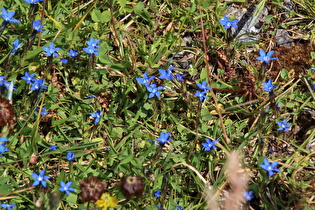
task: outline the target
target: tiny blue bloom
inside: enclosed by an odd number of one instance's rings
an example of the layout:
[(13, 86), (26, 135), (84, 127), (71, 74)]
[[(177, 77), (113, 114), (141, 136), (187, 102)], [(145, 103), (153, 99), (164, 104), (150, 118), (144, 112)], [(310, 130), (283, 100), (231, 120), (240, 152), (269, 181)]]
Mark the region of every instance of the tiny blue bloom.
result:
[(9, 151), (7, 147), (6, 148), (5, 144), (0, 144), (0, 154), (4, 153)]
[(164, 69), (158, 69), (158, 70), (161, 75), (157, 78), (161, 79), (165, 79), (172, 80), (173, 76), (171, 72), (171, 69), (166, 70)]
[(45, 174), (45, 170), (42, 170), (39, 174), (33, 173), (32, 172), (32, 176), (35, 180), (36, 179), (32, 185), (32, 186), (36, 186), (40, 184), (44, 187), (46, 187), (46, 183), (45, 179), (49, 179), (51, 177), (43, 175)]
[(78, 53), (76, 52), (79, 52), (72, 49), (70, 49), (68, 53), (68, 55), (72, 57), (73, 58), (78, 56)]
[(159, 90), (163, 90), (164, 88), (165, 87), (159, 86), (157, 87), (155, 83), (151, 83), (153, 84), (146, 86), (147, 89), (150, 93), (148, 97), (149, 98), (153, 98), (155, 96), (160, 97), (160, 93)]
[(163, 130), (160, 134), (160, 137), (156, 139), (162, 144), (164, 144), (168, 142), (173, 140), (174, 139), (169, 139), (170, 133), (171, 132), (164, 133), (164, 132)]
[(27, 3), (32, 4), (39, 4), (37, 3), (43, 0), (41, 0), (23, 0)]
[(62, 192), (64, 192), (68, 195), (70, 195), (70, 191), (74, 191), (75, 190), (71, 187), (70, 187), (72, 184), (72, 182), (65, 183), (64, 181), (60, 181), (60, 186), (59, 190)]
[(206, 143), (202, 143), (202, 145), (205, 149), (205, 151), (210, 151), (212, 149), (216, 149), (216, 145), (214, 145), (220, 141), (216, 140), (211, 141), (211, 139), (207, 138), (206, 141)]
[(12, 44), (13, 48), (10, 53), (10, 55), (14, 55), (17, 51), (22, 45), (23, 43), (20, 42), (19, 39), (16, 39)]
[(254, 196), (253, 195), (253, 191), (248, 191), (250, 192), (244, 191), (243, 196), (244, 194), (244, 199), (245, 197), (246, 201), (250, 201)]
[(208, 92), (206, 91), (210, 90), (210, 88), (211, 87), (207, 86), (207, 82), (205, 81), (201, 82), (203, 83), (196, 83), (197, 86), (202, 90)]
[(89, 113), (91, 116), (95, 118), (94, 123), (95, 124), (99, 122), (102, 114), (102, 112), (103, 111), (99, 110), (95, 113)]
[(177, 206), (177, 210), (182, 210), (183, 208), (181, 206)]
[(89, 46), (97, 48), (101, 48), (99, 47), (101, 46), (97, 45), (100, 41), (100, 39), (98, 39), (94, 40), (94, 38), (90, 38), (90, 40), (85, 42), (87, 43), (85, 44), (89, 44), (87, 45)]
[(7, 138), (3, 137), (0, 138), (0, 143), (9, 142), (9, 140)]
[(45, 31), (41, 30), (45, 25), (41, 25), (40, 22), (41, 24), (41, 20), (38, 20), (34, 21), (32, 25), (33, 25), (33, 29), (38, 32), (43, 32)]
[(16, 206), (16, 204), (1, 204), (1, 207), (7, 210), (12, 210), (12, 208)]
[(288, 119), (284, 119), (281, 123), (281, 121), (276, 121), (277, 125), (278, 123), (279, 128), (278, 129), (279, 131), (284, 130), (287, 132), (290, 130), (288, 128), (293, 125), (289, 124), (291, 123), (287, 123)]
[[(43, 116), (47, 114), (49, 112), (45, 109), (48, 109), (46, 107), (42, 107), (42, 109), (40, 115)], [(41, 107), (36, 107), (36, 110), (34, 111), (38, 112), (40, 108)]]
[(68, 63), (68, 60), (64, 58), (63, 59), (62, 57), (61, 62), (64, 64)]
[(271, 51), (267, 53), (262, 49), (260, 49), (260, 56), (255, 58), (266, 63), (268, 63), (272, 60), (278, 59), (276, 58), (271, 58), (272, 54), (273, 56), (274, 51)]
[(55, 49), (55, 45), (54, 43), (50, 43), (49, 47), (45, 46), (42, 47), (42, 48), (45, 52), (46, 54), (45, 55), (49, 57), (49, 56), (53, 56), (53, 54), (56, 58), (57, 57), (59, 56), (57, 52), (58, 51), (62, 49), (58, 47), (56, 48)]
[(158, 191), (154, 192), (154, 196), (158, 198), (162, 197), (161, 196), (161, 190), (156, 190)]
[(229, 29), (231, 27), (238, 28), (237, 22), (239, 22), (239, 20), (235, 20), (229, 21), (229, 18), (225, 16), (224, 15), (224, 19), (219, 21), (224, 27), (225, 29)]
[(44, 84), (44, 79), (40, 78), (42, 79), (35, 80), (37, 79), (33, 79), (31, 84), (33, 85), (30, 87), (30, 90), (36, 91), (37, 90), (42, 90), (46, 89), (47, 86)]
[(48, 150), (52, 151), (57, 150), (57, 146), (51, 145), (50, 144), (50, 149)]
[(97, 45), (100, 40), (101, 39), (94, 40), (94, 38), (92, 38), (88, 41), (85, 42), (89, 45), (88, 46), (87, 48), (83, 48), (83, 50), (87, 53), (93, 55), (91, 54), (99, 55), (97, 51), (101, 50), (99, 49), (100, 47), (101, 46)]
[(269, 162), (267, 158), (264, 158), (264, 164), (258, 165), (262, 168), (267, 171), (268, 171), (268, 174), (270, 177), (273, 176), (274, 172), (280, 172), (280, 170), (276, 168), (275, 168), (279, 163), (279, 161), (276, 161), (272, 163)]
[(271, 92), (275, 87), (276, 89), (277, 85), (272, 85), (272, 79), (269, 79), (267, 83), (265, 82), (263, 82), (263, 86), (264, 86), (263, 90), (269, 92)]
[(177, 73), (175, 76), (178, 81), (182, 82), (183, 81), (183, 77), (188, 75), (186, 74), (181, 75), (180, 73)]
[(67, 153), (67, 160), (71, 162), (75, 160), (75, 156), (73, 152), (71, 151)]
[(146, 86), (149, 86), (150, 84), (149, 82), (155, 78), (154, 76), (151, 76), (149, 77), (146, 71), (143, 75), (143, 78), (136, 78), (136, 79), (138, 83)]
[(205, 91), (200, 92), (202, 91), (196, 91), (196, 93), (194, 95), (198, 97), (199, 97), (200, 102), (201, 102), (205, 99), (207, 99), (207, 95), (206, 97), (207, 92)]
[(100, 53), (96, 52), (100, 50), (89, 46), (87, 48), (83, 48), (83, 50), (87, 53), (93, 55), (91, 54), (100, 55), (98, 54)]
[(26, 84), (31, 84), (33, 80), (33, 77), (37, 74), (33, 73), (29, 74), (28, 72), (25, 72), (23, 77), (20, 78), (26, 81)]
[(14, 11), (8, 12), (7, 11), (3, 6), (2, 8), (2, 14), (0, 15), (4, 20), (5, 22), (12, 23), (19, 23), (21, 22), (15, 19), (13, 19), (13, 17), (15, 14), (15, 12)]

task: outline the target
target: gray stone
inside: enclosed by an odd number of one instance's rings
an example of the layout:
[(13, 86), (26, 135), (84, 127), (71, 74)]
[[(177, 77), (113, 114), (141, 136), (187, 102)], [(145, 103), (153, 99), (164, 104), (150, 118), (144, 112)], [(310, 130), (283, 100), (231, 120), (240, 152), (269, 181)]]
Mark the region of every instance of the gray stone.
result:
[(231, 6), (228, 10), (225, 16), (230, 17), (231, 15), (235, 15), (236, 19), (239, 20), (237, 29), (233, 28), (231, 30), (233, 37), (237, 38), (237, 41), (242, 42), (248, 42), (257, 41), (259, 37), (259, 35), (257, 35), (260, 31), (263, 23), (268, 13), (268, 11), (266, 7), (264, 7), (256, 19), (253, 15), (257, 6), (257, 4), (252, 4), (248, 9), (242, 8), (238, 8)]
[(288, 47), (292, 45), (291, 44), (294, 40), (295, 39), (291, 38), (287, 30), (283, 29), (277, 29), (276, 32), (275, 36), (276, 42), (277, 45), (282, 46)]

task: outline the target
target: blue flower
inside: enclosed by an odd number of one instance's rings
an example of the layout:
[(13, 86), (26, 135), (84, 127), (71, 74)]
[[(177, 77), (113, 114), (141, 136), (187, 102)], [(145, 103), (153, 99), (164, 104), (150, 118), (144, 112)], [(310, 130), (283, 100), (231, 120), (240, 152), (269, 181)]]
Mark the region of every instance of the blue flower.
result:
[(139, 82), (137, 83), (147, 86), (151, 85), (149, 83), (149, 81), (150, 81), (154, 79), (155, 77), (153, 76), (151, 76), (149, 77), (146, 71), (143, 75), (143, 78), (137, 78), (135, 79)]
[(4, 153), (9, 151), (7, 147), (6, 148), (5, 144), (0, 144), (0, 154)]
[(315, 89), (315, 84), (313, 84), (313, 89)]
[(32, 177), (35, 179), (36, 179), (32, 185), (32, 186), (36, 186), (40, 184), (42, 184), (43, 187), (46, 187), (46, 183), (45, 179), (49, 179), (51, 177), (43, 175), (45, 174), (45, 170), (43, 170), (37, 175), (36, 173), (32, 173)]
[(177, 210), (182, 210), (183, 208), (181, 206), (177, 206)]
[(266, 52), (262, 49), (260, 49), (260, 56), (255, 58), (266, 63), (268, 63), (272, 60), (278, 59), (276, 58), (271, 58), (272, 54), (273, 56), (274, 51), (271, 51), (266, 54)]
[(60, 181), (60, 186), (62, 186), (58, 189), (62, 192), (64, 192), (68, 195), (70, 195), (70, 191), (74, 191), (75, 190), (71, 187), (70, 187), (72, 184), (72, 182), (65, 183), (64, 181)]
[(164, 132), (163, 130), (160, 134), (160, 137), (156, 139), (162, 144), (164, 144), (168, 142), (173, 140), (174, 139), (169, 139), (170, 133), (171, 132), (164, 133)]
[(210, 88), (211, 87), (207, 86), (207, 82), (205, 81), (201, 82), (203, 83), (196, 83), (197, 86), (202, 90), (208, 92), (206, 91), (210, 90)]
[(161, 206), (157, 206), (158, 210), (162, 209), (162, 207)]
[(287, 133), (289, 131), (288, 127), (293, 126), (289, 123), (287, 123), (288, 119), (284, 119), (281, 123), (281, 121), (276, 121), (276, 122), (278, 125), (279, 126), (278, 131), (285, 130)]
[(48, 150), (52, 151), (57, 150), (57, 146), (50, 145), (50, 149)]
[(40, 22), (41, 24), (41, 20), (37, 20), (32, 23), (33, 27), (34, 30), (38, 32), (43, 32), (45, 31), (41, 30), (45, 25), (41, 25)]
[(76, 52), (79, 52), (72, 49), (70, 49), (68, 53), (68, 55), (72, 57), (73, 58), (78, 56), (78, 53)]
[(10, 23), (19, 23), (21, 22), (15, 19), (13, 19), (13, 17), (15, 14), (15, 12), (14, 11), (8, 12), (7, 11), (3, 6), (2, 9), (2, 14), (0, 15), (4, 20), (5, 22)]
[(315, 68), (313, 67), (312, 66), (311, 70), (315, 71)]
[(26, 81), (26, 84), (31, 84), (33, 80), (33, 77), (37, 74), (33, 73), (29, 74), (28, 72), (25, 72), (23, 77), (20, 78)]
[(10, 142), (9, 141), (7, 138), (3, 137), (0, 138), (0, 143)]
[(16, 89), (14, 85), (13, 85), (13, 81), (6, 81), (4, 84), (5, 88), (9, 90), (11, 87), (12, 84), (13, 88), (14, 91), (16, 91)]
[(183, 77), (188, 75), (186, 74), (181, 75), (180, 73), (177, 73), (176, 76), (175, 76), (178, 81), (182, 82), (183, 81)]
[(260, 165), (259, 166), (265, 170), (268, 171), (268, 174), (270, 177), (273, 176), (274, 172), (280, 172), (280, 170), (276, 168), (275, 168), (279, 163), (279, 161), (276, 161), (272, 163), (269, 162), (267, 158), (264, 158), (264, 164)]
[(23, 0), (27, 3), (32, 4), (39, 4), (37, 3), (43, 0), (41, 0)]
[[(45, 109), (48, 109), (46, 107), (42, 107), (42, 109), (40, 115), (43, 116), (47, 114), (49, 112)], [(38, 112), (40, 108), (41, 107), (36, 107), (36, 110), (34, 111)]]
[(61, 62), (64, 64), (68, 63), (68, 60), (64, 58), (63, 59), (62, 57)]
[(87, 48), (83, 48), (83, 50), (87, 53), (93, 55), (91, 54), (99, 55), (97, 51), (98, 51), (100, 50), (93, 47), (88, 46)]
[(158, 69), (158, 70), (161, 75), (157, 78), (161, 79), (165, 79), (172, 80), (173, 76), (171, 72), (171, 68), (167, 69), (169, 70), (162, 69)]
[(10, 53), (10, 55), (14, 55), (17, 51), (19, 47), (20, 48), (21, 47), (23, 43), (20, 42), (18, 38), (17, 40), (15, 40), (12, 44), (13, 48)]
[(100, 46), (96, 44), (100, 41), (100, 39), (94, 40), (94, 38), (91, 38), (90, 41), (86, 41), (86, 42), (88, 45), (88, 47), (87, 48), (83, 48), (83, 50), (87, 53), (93, 55), (91, 54), (99, 55), (97, 51), (99, 51)]
[(98, 98), (94, 95), (89, 95), (86, 97), (91, 98)]
[(102, 114), (102, 112), (103, 111), (99, 110), (95, 113), (89, 113), (91, 116), (95, 118), (94, 123), (95, 124), (99, 122)]
[(44, 84), (44, 80), (42, 78), (37, 80), (35, 79), (33, 79), (32, 83), (32, 87), (31, 85), (30, 90), (34, 90), (33, 91), (46, 89), (47, 86)]
[(162, 197), (161, 196), (161, 190), (156, 190), (158, 191), (154, 192), (154, 196), (158, 198)]
[(94, 48), (101, 48), (99, 47), (101, 46), (97, 45), (100, 41), (100, 39), (98, 39), (94, 40), (94, 38), (90, 38), (90, 40), (85, 42), (87, 43), (85, 44), (89, 44), (87, 45)]
[(163, 90), (165, 88), (161, 86), (159, 86), (157, 87), (155, 83), (151, 83), (153, 84), (146, 86), (147, 89), (150, 93), (148, 98), (151, 98), (155, 96), (160, 97), (160, 93), (159, 90)]
[(264, 86), (263, 90), (269, 92), (271, 92), (275, 87), (276, 89), (277, 85), (272, 85), (272, 79), (269, 79), (267, 83), (265, 82), (263, 82), (263, 86)]
[(5, 210), (10, 210), (17, 205), (15, 204), (10, 204), (12, 205), (8, 204), (1, 204), (1, 207), (7, 209)]
[(206, 97), (207, 92), (206, 91), (200, 92), (202, 91), (196, 91), (196, 93), (194, 95), (198, 97), (199, 97), (200, 102), (201, 102), (205, 99), (207, 99), (207, 95)]
[(75, 156), (73, 152), (71, 151), (67, 153), (67, 160), (71, 162), (75, 160)]
[(55, 45), (54, 43), (50, 43), (49, 47), (45, 46), (42, 47), (42, 48), (45, 52), (46, 54), (45, 55), (49, 57), (49, 56), (53, 56), (54, 55), (56, 57), (60, 56), (57, 54), (57, 50), (58, 51), (62, 49), (58, 47), (56, 48), (55, 49)]
[(206, 143), (202, 143), (202, 145), (205, 149), (205, 151), (210, 151), (212, 149), (216, 149), (216, 145), (214, 145), (220, 141), (216, 140), (211, 141), (211, 139), (207, 138), (206, 141)]
[(224, 18), (224, 19), (219, 21), (224, 27), (225, 29), (229, 29), (231, 27), (238, 28), (237, 22), (239, 22), (239, 20), (235, 20), (229, 21), (229, 17), (228, 19), (225, 15)]
[(244, 199), (245, 197), (246, 201), (250, 201), (254, 196), (253, 195), (253, 191), (248, 191), (250, 192), (244, 191), (243, 196), (244, 194)]
[(7, 84), (10, 82), (6, 81), (5, 76), (0, 76), (0, 87), (7, 87)]

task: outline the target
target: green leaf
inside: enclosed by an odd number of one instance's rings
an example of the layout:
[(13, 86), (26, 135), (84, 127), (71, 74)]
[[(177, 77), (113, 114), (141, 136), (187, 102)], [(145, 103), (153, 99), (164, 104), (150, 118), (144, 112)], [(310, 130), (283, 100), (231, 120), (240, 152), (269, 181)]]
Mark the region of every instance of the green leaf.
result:
[(134, 10), (135, 14), (140, 15), (143, 11), (145, 9), (145, 5), (141, 2), (139, 2), (135, 7), (134, 5)]
[(29, 59), (33, 58), (38, 55), (42, 50), (43, 52), (43, 49), (41, 48), (37, 48), (37, 49), (30, 51), (29, 50), (26, 56), (26, 60)]
[(286, 79), (288, 76), (289, 72), (285, 69), (284, 69), (280, 71), (280, 74), (282, 79)]

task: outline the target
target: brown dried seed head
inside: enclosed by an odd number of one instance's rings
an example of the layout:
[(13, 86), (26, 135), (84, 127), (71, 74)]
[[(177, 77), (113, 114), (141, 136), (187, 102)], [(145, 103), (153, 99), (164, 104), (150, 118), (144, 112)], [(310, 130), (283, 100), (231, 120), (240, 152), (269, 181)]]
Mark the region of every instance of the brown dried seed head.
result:
[(99, 177), (89, 176), (88, 178), (81, 181), (80, 183), (80, 187), (81, 191), (80, 195), (82, 199), (81, 201), (82, 203), (89, 202), (96, 202), (96, 200), (98, 200), (105, 191), (106, 183), (103, 181), (101, 181), (97, 178)]
[(120, 185), (121, 190), (123, 195), (128, 199), (129, 199), (135, 196), (139, 196), (143, 194), (145, 184), (140, 176), (133, 176), (129, 175), (122, 178)]
[(0, 126), (4, 126), (14, 118), (14, 114), (13, 107), (10, 103), (9, 100), (4, 98), (0, 97)]

